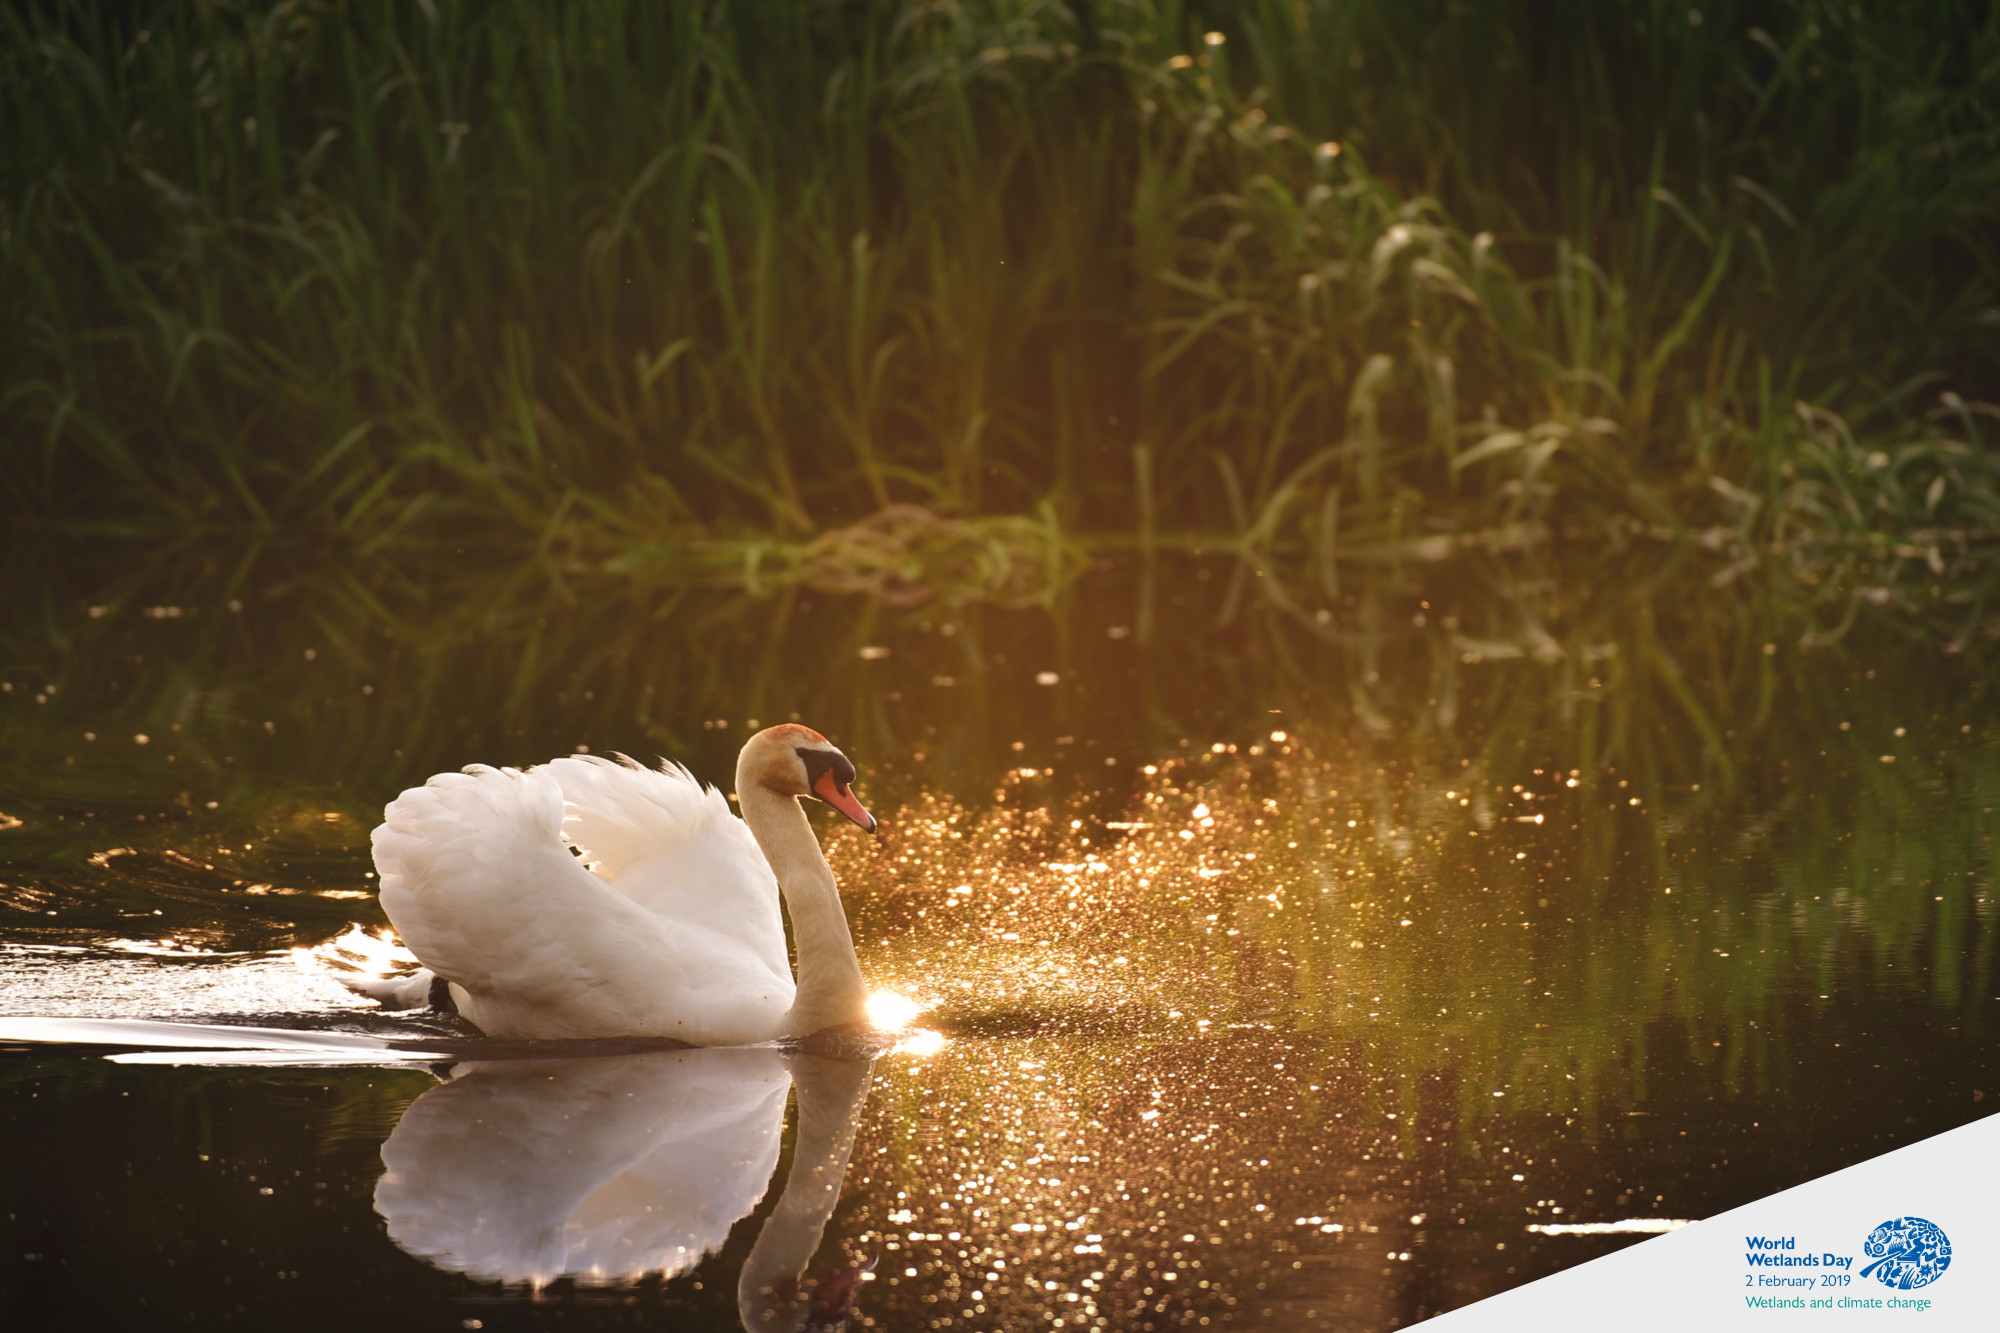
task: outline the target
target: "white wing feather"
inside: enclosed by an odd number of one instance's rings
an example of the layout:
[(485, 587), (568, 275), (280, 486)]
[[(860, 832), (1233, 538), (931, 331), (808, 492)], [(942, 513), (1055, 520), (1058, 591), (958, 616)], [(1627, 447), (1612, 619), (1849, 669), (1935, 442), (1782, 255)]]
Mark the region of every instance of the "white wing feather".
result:
[(463, 1015), (493, 1036), (524, 1038), (630, 1035), (666, 1035), (702, 1045), (762, 1040), (775, 1034), (793, 997), (789, 968), (772, 966), (772, 949), (746, 947), (745, 932), (661, 916), (582, 868), (563, 840), (564, 794), (556, 775), (544, 769), (525, 771), (474, 766), (459, 774), (441, 774), (393, 801), (373, 839), (383, 904), (403, 941), (427, 966), (457, 986)]
[(569, 807), (564, 829), (599, 878), (656, 915), (739, 939), (744, 947), (761, 955), (773, 972), (790, 975), (775, 877), (749, 829), (714, 787), (704, 789), (688, 770), (672, 763), (651, 771), (620, 755), (620, 763), (589, 754), (558, 759), (536, 770), (554, 775)]

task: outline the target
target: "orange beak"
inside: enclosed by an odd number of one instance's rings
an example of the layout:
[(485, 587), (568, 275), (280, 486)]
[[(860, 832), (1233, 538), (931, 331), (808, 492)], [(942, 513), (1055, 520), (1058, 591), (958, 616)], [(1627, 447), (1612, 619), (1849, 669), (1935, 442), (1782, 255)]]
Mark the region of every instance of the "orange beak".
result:
[(830, 770), (821, 775), (813, 787), (814, 794), (840, 812), (844, 816), (870, 833), (874, 833), (878, 827), (877, 821), (854, 797), (849, 787), (840, 783)]

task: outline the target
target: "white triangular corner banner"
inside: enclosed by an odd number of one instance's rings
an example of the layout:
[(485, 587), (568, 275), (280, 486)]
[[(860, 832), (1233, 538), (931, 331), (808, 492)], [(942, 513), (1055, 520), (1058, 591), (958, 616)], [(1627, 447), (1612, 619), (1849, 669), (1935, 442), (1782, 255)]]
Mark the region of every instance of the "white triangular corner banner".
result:
[(1552, 1333), (1565, 1330), (1680, 1333), (1739, 1329), (1922, 1329), (1935, 1333), (2000, 1330), (2000, 1115), (1992, 1116), (1434, 1318), (1423, 1326), (1446, 1333)]

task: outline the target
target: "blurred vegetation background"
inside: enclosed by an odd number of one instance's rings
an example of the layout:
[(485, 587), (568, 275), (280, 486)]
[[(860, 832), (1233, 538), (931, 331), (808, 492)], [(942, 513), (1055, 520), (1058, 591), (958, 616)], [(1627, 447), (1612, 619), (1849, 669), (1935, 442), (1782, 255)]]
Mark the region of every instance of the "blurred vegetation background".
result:
[[(772, 597), (849, 596), (857, 624), (906, 609), (1052, 607), (1092, 568), (1128, 576), (1136, 644), (1256, 622), (1265, 654), (1341, 680), (1362, 722), (1384, 726), (1394, 676), (1449, 726), (1462, 665), (1521, 659), (1557, 671), (1567, 698), (1608, 685), (1650, 692), (1716, 750), (1732, 699), (1769, 709), (1774, 653), (1827, 649), (1867, 620), (1953, 652), (1991, 653), (2000, 529), (2000, 272), (2000, 20), (1986, 4), (1721, 3), (1025, 0), (684, 3), (307, 0), (111, 5), (43, 0), (0, 14), (0, 506), (20, 600), (14, 656), (88, 644), (96, 611), (274, 609), (359, 667), (395, 648), (430, 691), (522, 702), (550, 682), (603, 680), (648, 623), (698, 635)], [(1218, 575), (1200, 616), (1170, 610), (1196, 576)], [(606, 697), (676, 687), (640, 671)], [(220, 629), (194, 655), (245, 656)]]

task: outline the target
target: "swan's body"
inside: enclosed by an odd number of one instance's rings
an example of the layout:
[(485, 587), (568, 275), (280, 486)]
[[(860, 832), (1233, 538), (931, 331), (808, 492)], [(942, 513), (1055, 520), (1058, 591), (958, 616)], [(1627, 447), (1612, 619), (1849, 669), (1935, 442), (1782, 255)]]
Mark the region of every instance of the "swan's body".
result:
[[(721, 794), (675, 766), (656, 771), (578, 755), (525, 771), (478, 766), (435, 777), (392, 801), (372, 839), (383, 908), (426, 970), (411, 978), (349, 984), (388, 1003), (422, 1003), (441, 977), (460, 1013), (491, 1036), (523, 1039), (663, 1035), (698, 1045), (742, 1044), (865, 1021), (865, 991), (835, 884), (797, 798), (816, 794), (871, 830), (874, 822), (851, 796), (852, 766), (815, 731), (786, 725), (758, 733), (744, 748), (736, 775), (744, 819), (734, 817)], [(781, 892), (793, 916), (800, 980), (793, 984), (779, 907)]]

